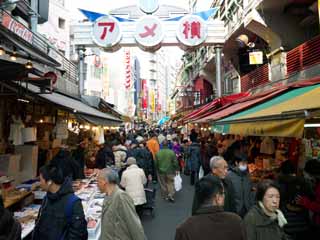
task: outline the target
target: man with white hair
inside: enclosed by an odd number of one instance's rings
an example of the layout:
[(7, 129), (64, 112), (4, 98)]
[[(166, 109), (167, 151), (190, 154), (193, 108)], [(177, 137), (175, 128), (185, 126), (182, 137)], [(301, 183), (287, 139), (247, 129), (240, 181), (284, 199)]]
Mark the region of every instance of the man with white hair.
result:
[(118, 176), (117, 172), (110, 168), (106, 168), (101, 170), (97, 178), (98, 182), (98, 186), (101, 192), (106, 193), (106, 196), (104, 200), (103, 205), (101, 220), (101, 233), (100, 240), (112, 240), (116, 239), (127, 240), (144, 240), (146, 239), (142, 225), (140, 220), (135, 210), (134, 203), (130, 196), (119, 188), (117, 184), (118, 182)]
[[(215, 156), (210, 159), (210, 163), (211, 173), (205, 176), (206, 178), (209, 177), (214, 176), (218, 177), (221, 181), (224, 187), (225, 191), (225, 196), (224, 211), (231, 212), (236, 212), (235, 194), (232, 182), (228, 179), (226, 177), (228, 173), (228, 165), (226, 161), (223, 157), (219, 156)], [(199, 208), (199, 200), (197, 195), (196, 193), (193, 200), (192, 211), (192, 216), (196, 213)]]
[(133, 157), (129, 157), (127, 160), (127, 164), (129, 167), (123, 172), (120, 185), (125, 189), (126, 193), (133, 199), (138, 215), (142, 215), (142, 205), (146, 203), (147, 202), (146, 197), (146, 195), (144, 189), (144, 184), (148, 183), (147, 182), (147, 179), (143, 169), (142, 169), (138, 167), (136, 159)]

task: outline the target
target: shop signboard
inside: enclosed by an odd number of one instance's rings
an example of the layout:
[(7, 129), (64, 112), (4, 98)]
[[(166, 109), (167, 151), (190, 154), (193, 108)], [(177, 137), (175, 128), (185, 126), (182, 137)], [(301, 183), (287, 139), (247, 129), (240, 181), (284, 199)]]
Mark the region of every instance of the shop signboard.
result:
[(254, 52), (250, 52), (249, 55), (249, 61), (250, 65), (256, 65), (263, 64), (263, 52), (261, 51), (252, 51)]
[(196, 15), (187, 15), (182, 18), (181, 19), (178, 24), (177, 35), (177, 39), (184, 45), (190, 47), (195, 47), (200, 45), (205, 42), (206, 39), (208, 34), (208, 30), (207, 23), (200, 17)]
[(164, 31), (163, 26), (161, 22), (157, 17), (151, 16), (145, 16), (138, 21), (136, 25), (135, 38), (136, 41), (142, 48), (155, 51), (156, 50), (161, 47), (161, 43), (164, 37)]
[(122, 35), (120, 25), (117, 19), (111, 16), (107, 15), (108, 16), (103, 16), (97, 19), (93, 25), (92, 32), (92, 36), (93, 40), (98, 46), (106, 48), (110, 48), (115, 46), (116, 45), (121, 41)]
[(2, 26), (14, 33), (23, 39), (31, 44), (33, 43), (33, 33), (26, 27), (25, 26), (14, 19), (7, 13), (5, 12), (3, 12), (2, 21)]

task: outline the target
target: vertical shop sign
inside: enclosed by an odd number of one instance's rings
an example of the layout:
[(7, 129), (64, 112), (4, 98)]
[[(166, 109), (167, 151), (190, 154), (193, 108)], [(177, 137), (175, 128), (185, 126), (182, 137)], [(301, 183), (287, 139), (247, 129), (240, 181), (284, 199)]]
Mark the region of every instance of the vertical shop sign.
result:
[(155, 94), (154, 90), (150, 90), (150, 104), (151, 112), (154, 113), (155, 113), (155, 109), (156, 111), (155, 106)]
[(117, 19), (111, 16), (107, 15), (108, 16), (103, 16), (99, 18), (94, 22), (92, 30), (92, 38), (93, 40), (98, 46), (108, 48), (112, 47), (116, 45), (121, 41), (122, 35), (120, 27), (120, 25)]
[(177, 38), (182, 44), (187, 46), (189, 47), (193, 47), (201, 45), (206, 39), (208, 34), (207, 30), (208, 31), (206, 22), (200, 17), (196, 15), (185, 15), (179, 22), (177, 32)]
[(141, 82), (142, 82), (141, 86), (142, 84), (142, 109), (146, 110), (148, 107), (148, 94), (147, 81), (146, 79), (142, 79)]
[(126, 49), (125, 52), (125, 87), (127, 90), (131, 88), (132, 86), (132, 78), (131, 61), (131, 54), (129, 49)]

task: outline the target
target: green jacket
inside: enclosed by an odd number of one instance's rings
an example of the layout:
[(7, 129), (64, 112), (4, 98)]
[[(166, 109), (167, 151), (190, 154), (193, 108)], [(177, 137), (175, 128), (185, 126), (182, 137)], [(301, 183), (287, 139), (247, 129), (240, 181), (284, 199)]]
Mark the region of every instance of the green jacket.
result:
[(245, 217), (244, 220), (247, 232), (247, 239), (250, 240), (288, 240), (287, 236), (284, 232), (284, 231), (278, 224), (277, 220), (273, 220), (268, 217), (259, 206), (255, 205), (248, 213)]
[(174, 172), (179, 170), (179, 165), (177, 160), (174, 151), (171, 150), (167, 148), (162, 148), (156, 155), (156, 160), (155, 162), (156, 168), (160, 175), (161, 174), (174, 174), (176, 173)]
[(117, 186), (115, 190), (111, 196), (106, 196), (103, 204), (100, 240), (144, 240), (146, 239), (142, 225), (140, 219), (137, 214), (135, 208), (133, 201), (128, 194), (123, 191)]

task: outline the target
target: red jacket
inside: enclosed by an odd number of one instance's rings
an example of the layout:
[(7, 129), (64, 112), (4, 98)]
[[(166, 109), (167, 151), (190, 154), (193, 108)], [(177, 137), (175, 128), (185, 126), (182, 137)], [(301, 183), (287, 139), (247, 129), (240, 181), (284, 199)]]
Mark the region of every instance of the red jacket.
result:
[(318, 182), (315, 189), (315, 198), (316, 199), (312, 200), (307, 197), (302, 197), (300, 204), (312, 212), (313, 212), (313, 222), (318, 226), (320, 226), (320, 182)]

